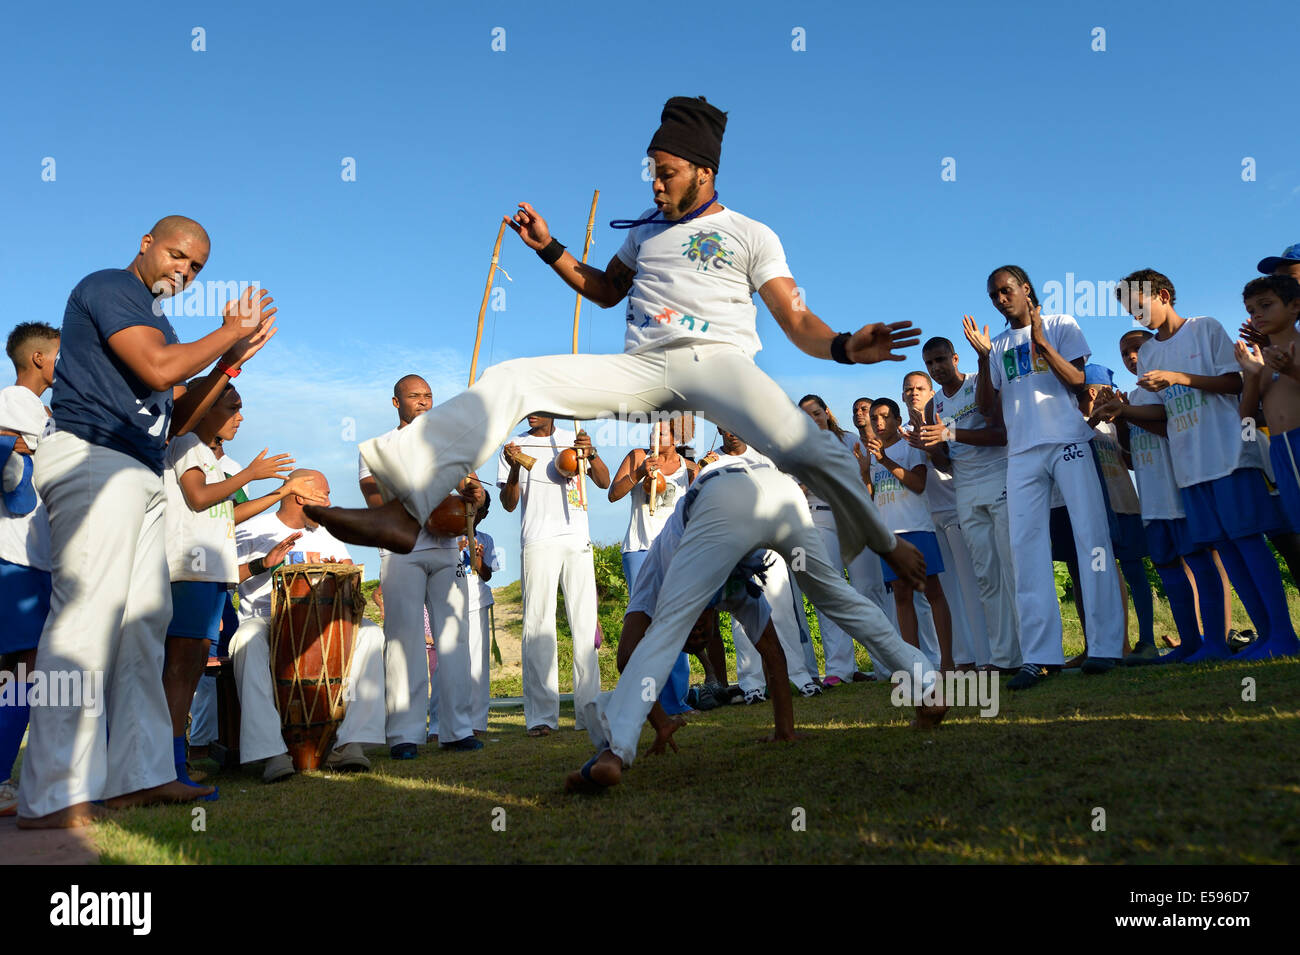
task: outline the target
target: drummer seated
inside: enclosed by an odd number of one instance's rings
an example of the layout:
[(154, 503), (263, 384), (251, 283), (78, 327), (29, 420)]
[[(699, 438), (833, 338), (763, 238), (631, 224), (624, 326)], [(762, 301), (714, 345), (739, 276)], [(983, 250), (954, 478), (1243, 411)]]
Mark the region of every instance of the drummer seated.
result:
[[(284, 740), (271, 677), (269, 641), (272, 607), (273, 571), (282, 561), (319, 562), (352, 564), (346, 546), (305, 516), (303, 496), (287, 495), (276, 511), (267, 511), (236, 526), (236, 538), (239, 566), (239, 626), (229, 644), (241, 709), (239, 752), (242, 763), (264, 760), (263, 781), (276, 782), (295, 774)], [(385, 744), (384, 638), (380, 627), (366, 620), (356, 633), (346, 713), (338, 731), (336, 745), (323, 766), (331, 772), (366, 771), (370, 765), (362, 747)], [(304, 469), (293, 472), (292, 477), (307, 476), (318, 495), (328, 499), (329, 483), (322, 473)]]

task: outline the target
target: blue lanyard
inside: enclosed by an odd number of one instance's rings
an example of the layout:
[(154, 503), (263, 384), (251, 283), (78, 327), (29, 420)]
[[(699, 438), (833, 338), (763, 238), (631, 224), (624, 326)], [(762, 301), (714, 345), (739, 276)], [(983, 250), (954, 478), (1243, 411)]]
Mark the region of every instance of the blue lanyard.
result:
[(648, 224), (659, 224), (674, 225), (690, 221), (703, 214), (706, 209), (712, 204), (720, 201), (719, 194), (715, 191), (713, 196), (688, 214), (679, 219), (672, 222), (660, 219), (661, 212), (657, 210), (648, 217), (636, 220), (613, 220), (609, 222), (609, 227), (616, 229), (629, 229)]

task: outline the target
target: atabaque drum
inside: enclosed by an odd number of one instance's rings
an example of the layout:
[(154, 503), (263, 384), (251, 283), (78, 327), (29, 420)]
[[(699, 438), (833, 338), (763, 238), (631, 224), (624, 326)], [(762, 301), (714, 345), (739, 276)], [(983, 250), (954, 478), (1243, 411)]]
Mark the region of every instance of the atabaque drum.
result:
[(297, 771), (320, 768), (332, 748), (347, 707), (352, 660), (358, 628), (362, 625), (365, 600), (362, 590), (363, 566), (347, 564), (284, 564), (272, 574), (272, 616), (269, 643), (273, 685), (286, 746)]

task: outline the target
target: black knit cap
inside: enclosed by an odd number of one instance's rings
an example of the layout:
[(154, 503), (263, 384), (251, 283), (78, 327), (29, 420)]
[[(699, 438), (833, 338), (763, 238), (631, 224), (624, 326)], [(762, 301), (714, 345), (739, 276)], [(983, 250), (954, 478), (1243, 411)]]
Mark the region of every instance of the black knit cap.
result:
[(679, 97), (668, 100), (661, 114), (661, 124), (651, 140), (647, 152), (661, 150), (699, 166), (718, 171), (723, 134), (727, 119), (727, 114), (708, 103), (704, 97)]

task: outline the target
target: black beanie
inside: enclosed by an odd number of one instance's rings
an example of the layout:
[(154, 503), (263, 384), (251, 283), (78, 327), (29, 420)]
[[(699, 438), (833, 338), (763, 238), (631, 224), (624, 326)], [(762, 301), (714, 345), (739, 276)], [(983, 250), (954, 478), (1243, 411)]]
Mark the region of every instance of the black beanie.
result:
[(668, 99), (661, 114), (661, 124), (650, 142), (647, 152), (661, 150), (699, 166), (718, 171), (723, 134), (728, 115), (707, 102), (704, 97), (679, 97)]

